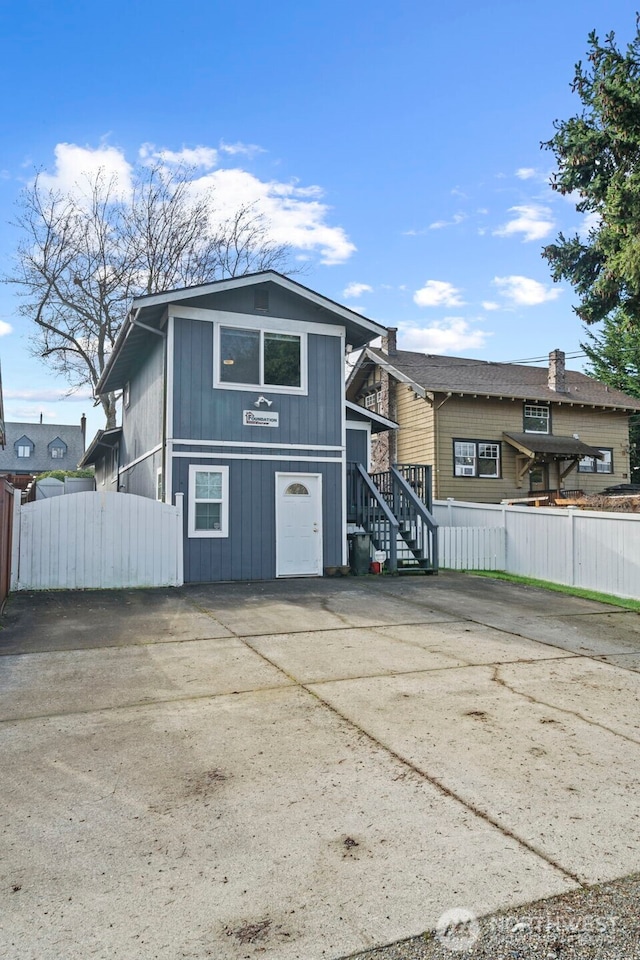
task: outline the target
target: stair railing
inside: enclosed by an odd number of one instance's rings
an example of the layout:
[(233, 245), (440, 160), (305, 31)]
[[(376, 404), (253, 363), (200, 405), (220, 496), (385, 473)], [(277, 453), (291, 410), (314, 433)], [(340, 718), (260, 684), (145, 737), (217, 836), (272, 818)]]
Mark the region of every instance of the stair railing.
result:
[(371, 537), (376, 549), (384, 551), (387, 557), (386, 568), (390, 573), (397, 573), (397, 545), (399, 530), (399, 521), (390, 508), (383, 495), (362, 465), (358, 463), (348, 465), (355, 468), (351, 475), (352, 481), (349, 485), (349, 501), (354, 522), (363, 528)]
[(392, 496), (390, 506), (399, 523), (399, 531), (408, 543), (410, 539), (415, 545), (411, 547), (428, 565), (428, 569), (437, 572), (438, 568), (437, 541), (437, 523), (423, 501), (397, 467), (393, 465), (389, 473)]

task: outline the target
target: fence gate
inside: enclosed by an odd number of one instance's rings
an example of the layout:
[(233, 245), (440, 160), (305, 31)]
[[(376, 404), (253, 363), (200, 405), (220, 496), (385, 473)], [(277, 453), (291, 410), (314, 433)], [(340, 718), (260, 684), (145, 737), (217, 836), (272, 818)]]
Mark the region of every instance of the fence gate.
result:
[(20, 506), (15, 512), (13, 563), (11, 586), (15, 590), (144, 587), (149, 586), (174, 586), (183, 584), (183, 546), (182, 495), (178, 495), (176, 506), (133, 495), (102, 492), (82, 492), (37, 501)]

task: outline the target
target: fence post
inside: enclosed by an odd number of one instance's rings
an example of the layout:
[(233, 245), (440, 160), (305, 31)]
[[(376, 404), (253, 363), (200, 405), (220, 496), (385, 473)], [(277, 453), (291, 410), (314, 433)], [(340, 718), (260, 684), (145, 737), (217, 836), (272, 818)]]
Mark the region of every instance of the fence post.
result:
[(184, 583), (184, 538), (183, 515), (183, 509), (184, 493), (180, 492), (175, 494), (175, 500), (178, 517), (177, 551), (177, 586), (182, 586)]
[(10, 573), (10, 590), (17, 590), (19, 579), (20, 534), (21, 520), (21, 492), (18, 488), (14, 488), (13, 497), (12, 538), (12, 546), (10, 564), (11, 568)]
[(577, 507), (573, 506), (569, 506), (567, 509), (567, 514), (569, 522), (569, 545), (571, 562), (570, 563), (570, 586), (576, 586), (576, 573), (575, 569), (576, 565), (575, 546), (575, 519)]

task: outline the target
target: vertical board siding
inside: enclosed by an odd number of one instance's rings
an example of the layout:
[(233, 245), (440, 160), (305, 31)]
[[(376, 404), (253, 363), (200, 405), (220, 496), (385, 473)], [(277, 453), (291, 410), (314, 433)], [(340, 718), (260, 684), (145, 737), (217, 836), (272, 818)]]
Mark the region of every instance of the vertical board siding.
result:
[[(209, 322), (176, 318), (175, 324), (174, 407), (174, 438), (193, 440), (223, 440), (250, 443), (332, 445), (341, 446), (344, 397), (343, 366), (340, 337), (308, 334), (308, 392), (306, 396), (271, 393), (267, 387), (257, 387), (247, 390), (233, 390), (213, 387), (214, 367), (213, 324)], [(280, 422), (277, 428), (243, 426), (242, 411), (251, 407), (260, 394), (272, 401), (271, 411), (279, 413)]]
[(19, 534), (17, 590), (106, 588), (180, 585), (182, 557), (182, 508), (131, 495), (86, 492), (24, 504), (20, 509), (16, 526)]
[(640, 599), (640, 516), (571, 509), (479, 505), (473, 503), (437, 501), (434, 505), (434, 514), (444, 543), (449, 544), (450, 562), (441, 564), (461, 569), (482, 569), (465, 564), (464, 560), (470, 550), (464, 537), (442, 532), (447, 529), (468, 529), (482, 526), (489, 532), (501, 527), (504, 533), (504, 572), (582, 588), (631, 599)]
[[(164, 365), (165, 339), (153, 335), (147, 345), (143, 362), (130, 381), (130, 405), (122, 410), (122, 442), (120, 454), (120, 465), (124, 465), (136, 459), (162, 442), (163, 435), (164, 383)], [(127, 486), (127, 491), (150, 497), (155, 496), (154, 484), (143, 488), (139, 487), (130, 490)], [(130, 470), (121, 475), (121, 483), (127, 484), (130, 477)]]
[(275, 472), (322, 474), (323, 514), (323, 566), (339, 566), (342, 562), (343, 507), (342, 502), (342, 467), (341, 463), (249, 460), (225, 460), (224, 456), (203, 460), (195, 452), (191, 458), (174, 458), (174, 490), (185, 494), (187, 501), (189, 464), (211, 467), (229, 464), (229, 536), (222, 538), (188, 538), (188, 508), (185, 503), (184, 532), (184, 582), (202, 582), (236, 580), (268, 580), (276, 577)]

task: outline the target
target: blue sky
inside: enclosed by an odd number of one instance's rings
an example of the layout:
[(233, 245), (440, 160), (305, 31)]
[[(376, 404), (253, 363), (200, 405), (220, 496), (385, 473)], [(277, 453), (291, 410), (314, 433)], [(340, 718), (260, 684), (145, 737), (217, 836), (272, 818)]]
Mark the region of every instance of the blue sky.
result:
[[(573, 205), (547, 187), (554, 157), (539, 146), (553, 135), (553, 119), (571, 117), (580, 106), (570, 87), (575, 62), (586, 55), (588, 32), (614, 30), (620, 42), (630, 41), (635, 29), (634, 6), (615, 0), (508, 2), (459, 0), (455, 3), (336, 0), (225, 3), (194, 0), (180, 7), (160, 0), (97, 2), (26, 0), (0, 7), (0, 75), (4, 97), (0, 135), (0, 272), (7, 273), (18, 238), (10, 223), (21, 188), (41, 169), (58, 185), (72, 184), (85, 167), (107, 166), (126, 178), (129, 165), (163, 151), (195, 160), (200, 181), (214, 185), (223, 207), (251, 199), (271, 218), (275, 237), (289, 242), (304, 271), (302, 282), (384, 324), (398, 326), (400, 347), (504, 361), (545, 356), (553, 347), (576, 352), (584, 333), (572, 310), (572, 289), (553, 284), (539, 250), (559, 232), (585, 228)], [(7, 419), (75, 422), (86, 411), (91, 435), (103, 423), (87, 396), (63, 399), (66, 386), (28, 353), (29, 322), (17, 317), (14, 292), (0, 287), (0, 349)]]

